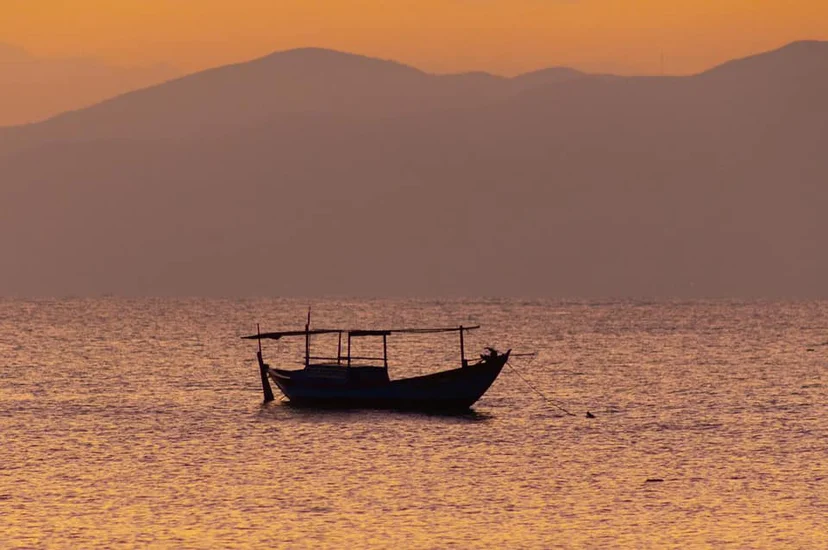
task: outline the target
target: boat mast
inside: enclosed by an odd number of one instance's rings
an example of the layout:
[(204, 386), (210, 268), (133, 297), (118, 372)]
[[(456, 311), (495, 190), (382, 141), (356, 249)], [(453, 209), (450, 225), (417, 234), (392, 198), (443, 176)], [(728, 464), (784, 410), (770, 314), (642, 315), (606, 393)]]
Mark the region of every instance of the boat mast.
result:
[(311, 308), (309, 305), (307, 317), (307, 321), (305, 327), (305, 365), (306, 369), (309, 365), (309, 363), (310, 355), (309, 357), (310, 349), (310, 330)]

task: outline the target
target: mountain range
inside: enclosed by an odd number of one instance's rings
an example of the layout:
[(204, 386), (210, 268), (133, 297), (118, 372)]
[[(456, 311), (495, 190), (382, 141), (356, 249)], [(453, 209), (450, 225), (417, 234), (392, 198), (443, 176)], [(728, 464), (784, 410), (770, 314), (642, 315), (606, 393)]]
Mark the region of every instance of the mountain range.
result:
[(38, 123), (0, 129), (0, 295), (353, 295), (625, 297), (828, 297), (828, 256), (821, 250), (828, 231), (828, 42), (796, 43), (687, 77), (616, 77), (555, 68), (510, 78), (482, 73), (432, 75), (395, 62), (312, 48), (280, 52), (254, 61), (212, 69), (136, 91)]

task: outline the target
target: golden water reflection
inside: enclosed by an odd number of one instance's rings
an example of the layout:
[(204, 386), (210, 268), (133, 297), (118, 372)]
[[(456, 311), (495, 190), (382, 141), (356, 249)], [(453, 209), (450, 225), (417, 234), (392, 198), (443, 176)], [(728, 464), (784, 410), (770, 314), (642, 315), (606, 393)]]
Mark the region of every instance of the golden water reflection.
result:
[[(122, 300), (0, 301), (0, 431), (3, 440), (0, 467), (0, 547), (256, 547), (271, 546), (444, 548), (449, 547), (569, 548), (660, 547), (826, 548), (828, 412), (826, 408), (828, 346), (805, 349), (827, 339), (828, 303), (694, 303), (454, 301), (450, 302), (390, 301), (313, 304), (319, 326), (416, 326), (479, 322), (485, 326), (469, 344), (470, 351), (491, 344), (538, 352), (537, 359), (513, 362), (529, 380), (579, 416), (567, 417), (534, 395), (507, 369), (470, 415), (448, 416), (369, 411), (338, 412), (298, 410), (277, 402), (262, 407), (252, 343), (237, 339), (258, 321), (271, 328), (291, 328), (302, 321), (305, 303), (284, 301)], [(456, 343), (449, 338), (423, 359), (421, 340), (391, 341), (392, 375), (401, 376), (446, 367), (457, 361)], [(298, 362), (302, 352), (287, 345), (283, 350)], [(273, 361), (277, 346), (265, 348)]]

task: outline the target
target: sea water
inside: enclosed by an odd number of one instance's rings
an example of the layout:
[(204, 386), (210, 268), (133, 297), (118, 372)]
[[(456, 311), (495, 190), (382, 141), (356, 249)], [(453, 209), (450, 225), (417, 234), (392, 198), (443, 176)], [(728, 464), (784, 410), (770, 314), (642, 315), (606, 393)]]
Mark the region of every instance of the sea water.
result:
[[(669, 547), (828, 548), (828, 302), (464, 300), (241, 300), (105, 298), (0, 302), (0, 548), (134, 548), (324, 547), (383, 548), (660, 548)], [(278, 401), (263, 406), (254, 342), (239, 338), (257, 330), (302, 329), (310, 304), (313, 328), (386, 328), (483, 325), (466, 336), (467, 355), (472, 358), (488, 346), (536, 355), (515, 358), (469, 414), (451, 416), (381, 411), (326, 411), (297, 409)], [(389, 341), (391, 377), (406, 377), (458, 366), (460, 360), (457, 334), (393, 336)], [(304, 341), (265, 341), (265, 359), (275, 366), (300, 366)], [(336, 354), (337, 337), (318, 337), (313, 344), (321, 354)], [(381, 353), (381, 341), (359, 339), (356, 350)]]

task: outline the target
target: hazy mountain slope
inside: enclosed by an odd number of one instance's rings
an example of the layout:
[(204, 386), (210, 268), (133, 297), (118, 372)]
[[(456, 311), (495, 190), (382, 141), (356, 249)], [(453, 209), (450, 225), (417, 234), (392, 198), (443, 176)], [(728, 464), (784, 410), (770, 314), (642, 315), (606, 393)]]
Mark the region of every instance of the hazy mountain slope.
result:
[(34, 56), (19, 48), (0, 43), (0, 126), (26, 123), (42, 120), (68, 110), (87, 107), (107, 98), (131, 90), (165, 81), (177, 76), (178, 72), (171, 67), (160, 65), (148, 67), (120, 67), (108, 65), (98, 60), (89, 58), (42, 58)]
[[(388, 97), (384, 111), (355, 116), (351, 107), (329, 111), (274, 113), (251, 124), (174, 141), (123, 139), (68, 143), (55, 141), (6, 157), (0, 164), (5, 177), (0, 190), (0, 251), (13, 261), (2, 270), (2, 293), (277, 294), (446, 294), (704, 296), (826, 296), (828, 256), (821, 252), (827, 228), (828, 71), (815, 71), (811, 52), (798, 73), (787, 62), (779, 78), (752, 67), (745, 78), (730, 78), (728, 65), (692, 78), (575, 78), (540, 87), (506, 88), (464, 106), (412, 109), (404, 96), (398, 109)], [(480, 81), (498, 88), (511, 80), (467, 74), (458, 80), (465, 86)], [(429, 76), (394, 66), (399, 78), (417, 82)]]

